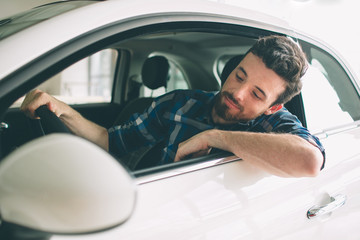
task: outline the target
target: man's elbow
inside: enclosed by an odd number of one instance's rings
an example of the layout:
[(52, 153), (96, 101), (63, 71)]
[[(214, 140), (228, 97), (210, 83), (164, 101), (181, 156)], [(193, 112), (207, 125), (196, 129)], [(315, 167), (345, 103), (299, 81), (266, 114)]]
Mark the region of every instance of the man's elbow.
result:
[(305, 169), (305, 175), (309, 177), (315, 177), (319, 175), (324, 160), (323, 156), (321, 152), (318, 148), (314, 147), (312, 147), (312, 149), (308, 151), (305, 157), (306, 159), (306, 165), (304, 171)]

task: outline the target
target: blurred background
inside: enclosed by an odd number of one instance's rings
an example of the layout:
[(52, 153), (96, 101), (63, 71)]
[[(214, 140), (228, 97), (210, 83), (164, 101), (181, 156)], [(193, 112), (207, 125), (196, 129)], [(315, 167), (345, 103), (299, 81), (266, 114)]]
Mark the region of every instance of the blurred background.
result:
[[(357, 25), (360, 21), (360, 16), (359, 12), (360, 6), (360, 1), (354, 0), (209, 0), (207, 1), (220, 2), (226, 4), (240, 6), (246, 8), (252, 9), (284, 19), (294, 28), (318, 38), (327, 43), (340, 53), (351, 66), (359, 78), (360, 74), (360, 46), (357, 37), (360, 37), (360, 29)], [(0, 0), (0, 19), (10, 16), (17, 13), (39, 5), (54, 2), (54, 0)]]

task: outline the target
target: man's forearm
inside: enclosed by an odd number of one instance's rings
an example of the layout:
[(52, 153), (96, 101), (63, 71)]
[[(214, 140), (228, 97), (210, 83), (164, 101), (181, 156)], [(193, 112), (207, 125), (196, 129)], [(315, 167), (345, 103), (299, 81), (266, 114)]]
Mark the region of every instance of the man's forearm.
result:
[(106, 129), (84, 118), (81, 114), (74, 110), (73, 110), (69, 112), (70, 113), (60, 115), (60, 118), (65, 124), (73, 133), (94, 143), (98, 145), (107, 151), (108, 151), (108, 133)]
[(323, 157), (319, 149), (312, 144), (296, 135), (288, 134), (266, 133), (241, 132), (235, 131), (228, 131), (213, 130), (208, 131), (209, 147), (212, 147), (222, 149), (231, 152), (245, 160), (275, 175), (291, 177), (316, 176), (319, 172), (323, 161)]
[(202, 132), (185, 141), (180, 144), (174, 162), (179, 161), (190, 156), (204, 155), (210, 148), (216, 148), (234, 153), (235, 155), (252, 164), (272, 174), (285, 177), (297, 177), (316, 176), (319, 172), (323, 161), (323, 157), (320, 150), (312, 144), (298, 136), (289, 134), (261, 133), (233, 131), (223, 131), (214, 129)]

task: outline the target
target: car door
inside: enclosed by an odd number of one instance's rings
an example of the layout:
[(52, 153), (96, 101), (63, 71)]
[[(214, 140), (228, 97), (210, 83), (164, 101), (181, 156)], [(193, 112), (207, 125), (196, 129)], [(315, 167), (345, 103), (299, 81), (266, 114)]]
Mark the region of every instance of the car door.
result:
[(309, 56), (309, 69), (304, 78), (304, 87), (302, 93), (307, 124), (310, 130), (320, 138), (326, 150), (326, 166), (316, 178), (282, 178), (270, 175), (235, 156), (210, 156), (208, 161), (204, 159), (189, 166), (180, 167), (175, 164), (167, 169), (151, 169), (133, 173), (137, 176), (138, 190), (137, 207), (131, 219), (121, 227), (93, 236), (111, 240), (114, 237), (136, 239), (304, 239), (357, 239), (360, 234), (358, 223), (360, 212), (359, 193), (360, 177), (360, 152), (358, 147), (360, 143), (360, 133), (358, 117), (359, 101), (357, 87), (352, 80), (350, 71), (340, 64), (335, 55), (330, 55), (330, 49), (326, 51), (309, 42), (299, 41)]
[[(83, 236), (73, 236), (63, 239), (112, 239), (116, 238), (137, 239), (285, 239), (338, 239), (349, 231), (353, 234), (347, 239), (357, 238), (358, 231), (355, 227), (358, 209), (358, 204), (356, 191), (358, 183), (354, 171), (359, 171), (356, 167), (357, 158), (350, 159), (350, 164), (345, 160), (345, 164), (329, 164), (317, 178), (282, 178), (270, 175), (235, 157), (228, 156), (210, 160), (189, 166), (177, 167), (138, 177), (137, 200), (135, 211), (127, 223), (117, 228), (104, 232)], [(307, 218), (307, 211), (315, 205), (323, 206), (329, 203), (336, 194), (342, 194), (348, 197), (345, 205), (331, 213), (312, 219)], [(352, 172), (342, 174), (339, 181), (339, 165), (344, 165), (343, 170), (349, 167), (354, 167)], [(345, 220), (349, 223), (345, 227), (338, 223)], [(331, 156), (327, 160), (334, 162)]]

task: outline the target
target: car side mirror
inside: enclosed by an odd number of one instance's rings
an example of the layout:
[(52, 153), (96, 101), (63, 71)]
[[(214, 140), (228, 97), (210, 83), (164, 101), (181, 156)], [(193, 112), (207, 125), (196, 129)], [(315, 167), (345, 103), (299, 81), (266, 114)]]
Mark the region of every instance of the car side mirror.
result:
[(101, 231), (123, 224), (131, 215), (135, 205), (136, 195), (135, 184), (129, 173), (109, 154), (95, 145), (85, 140), (75, 136), (66, 134), (52, 134), (37, 139), (20, 147), (0, 162), (0, 206), (1, 228), (8, 225), (20, 227), (46, 233), (67, 234), (79, 234)]

